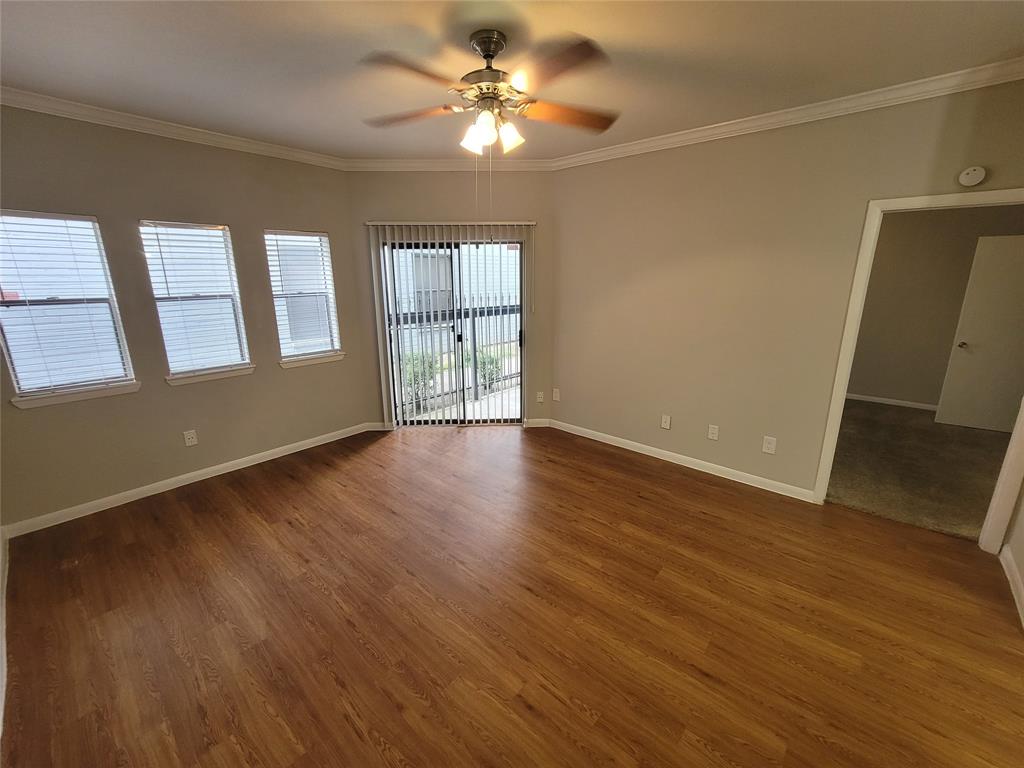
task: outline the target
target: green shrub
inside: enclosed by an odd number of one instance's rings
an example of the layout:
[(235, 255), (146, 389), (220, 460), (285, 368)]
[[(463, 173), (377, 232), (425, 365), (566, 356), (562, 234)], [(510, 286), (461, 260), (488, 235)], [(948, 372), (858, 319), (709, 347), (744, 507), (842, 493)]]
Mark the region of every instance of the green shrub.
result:
[(481, 386), (489, 390), (499, 381), (502, 375), (502, 358), (497, 354), (478, 349), (477, 354), (477, 370), (478, 380)]
[(421, 402), (434, 393), (434, 381), (437, 370), (437, 362), (434, 356), (416, 352), (403, 357), (402, 365), (404, 385), (409, 397), (419, 406)]
[[(503, 370), (502, 357), (498, 354), (477, 348), (477, 384), (488, 391), (493, 386), (502, 378)], [(472, 356), (470, 350), (464, 350), (463, 355), (463, 365), (469, 368), (472, 364)]]

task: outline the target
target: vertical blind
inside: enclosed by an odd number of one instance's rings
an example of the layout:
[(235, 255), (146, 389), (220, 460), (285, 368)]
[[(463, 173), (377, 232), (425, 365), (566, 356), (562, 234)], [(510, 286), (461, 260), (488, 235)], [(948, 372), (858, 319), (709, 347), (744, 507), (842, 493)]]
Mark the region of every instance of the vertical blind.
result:
[(83, 387), (133, 382), (133, 373), (98, 226), (92, 218), (9, 212), (0, 213), (0, 328), (5, 352), (18, 394), (41, 394)]
[(329, 240), (326, 234), (268, 231), (264, 232), (282, 359), (340, 351), (337, 314)]
[(143, 221), (139, 227), (159, 316), (170, 373), (174, 375), (246, 365), (249, 358), (229, 230), (226, 226), (211, 226)]
[(533, 223), (373, 223), (369, 225), (382, 337), (382, 389), (397, 424), (522, 423), (522, 278), (532, 251)]

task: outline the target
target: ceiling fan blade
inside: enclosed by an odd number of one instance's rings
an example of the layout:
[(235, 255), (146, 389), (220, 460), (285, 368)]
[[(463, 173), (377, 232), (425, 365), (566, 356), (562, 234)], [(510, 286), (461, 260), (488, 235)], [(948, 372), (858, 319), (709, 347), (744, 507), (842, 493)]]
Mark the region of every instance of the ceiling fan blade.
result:
[(607, 61), (608, 57), (596, 43), (585, 37), (573, 43), (569, 44), (545, 58), (532, 68), (532, 76), (530, 80), (531, 91), (535, 91), (571, 69), (587, 65)]
[(412, 111), (370, 118), (363, 122), (374, 127), (388, 127), (425, 118), (447, 114), (458, 113), (464, 111), (464, 107), (452, 105), (442, 105)]
[(446, 88), (460, 90), (463, 86), (421, 65), (389, 52), (373, 52), (362, 59), (362, 63), (373, 66), (395, 68), (419, 75), (442, 85)]
[(597, 132), (602, 132), (608, 129), (618, 118), (618, 113), (587, 109), (551, 102), (534, 100), (528, 103), (520, 113), (527, 119), (578, 127)]

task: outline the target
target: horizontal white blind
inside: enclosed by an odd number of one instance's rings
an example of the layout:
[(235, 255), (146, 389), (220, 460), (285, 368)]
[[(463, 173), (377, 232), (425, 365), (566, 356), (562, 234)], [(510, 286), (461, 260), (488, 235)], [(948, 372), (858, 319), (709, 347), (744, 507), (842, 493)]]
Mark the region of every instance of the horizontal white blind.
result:
[(160, 320), (170, 373), (179, 374), (244, 365), (248, 363), (249, 358), (229, 230), (223, 226), (206, 226), (142, 221), (140, 231)]
[(9, 212), (0, 215), (0, 324), (4, 350), (18, 394), (35, 394), (133, 381), (133, 374), (98, 227), (94, 219)]
[(330, 249), (328, 235), (278, 231), (265, 231), (265, 240), (282, 358), (291, 358), (340, 350), (340, 343)]

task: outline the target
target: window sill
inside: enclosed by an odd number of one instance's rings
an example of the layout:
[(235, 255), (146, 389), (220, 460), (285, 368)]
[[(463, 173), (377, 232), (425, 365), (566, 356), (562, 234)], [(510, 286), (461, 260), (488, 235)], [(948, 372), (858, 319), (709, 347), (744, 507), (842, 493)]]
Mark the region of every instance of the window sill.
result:
[(345, 356), (345, 352), (341, 351), (334, 351), (328, 353), (318, 354), (282, 359), (279, 363), (281, 367), (286, 369), (305, 366), (342, 360)]
[(137, 392), (141, 386), (141, 382), (133, 381), (120, 384), (91, 387), (67, 391), (33, 395), (18, 395), (11, 399), (12, 404), (19, 409), (28, 409), (46, 406)]
[(173, 374), (165, 377), (168, 384), (174, 386), (196, 383), (251, 374), (256, 367), (251, 364), (227, 368), (211, 369), (189, 373)]

